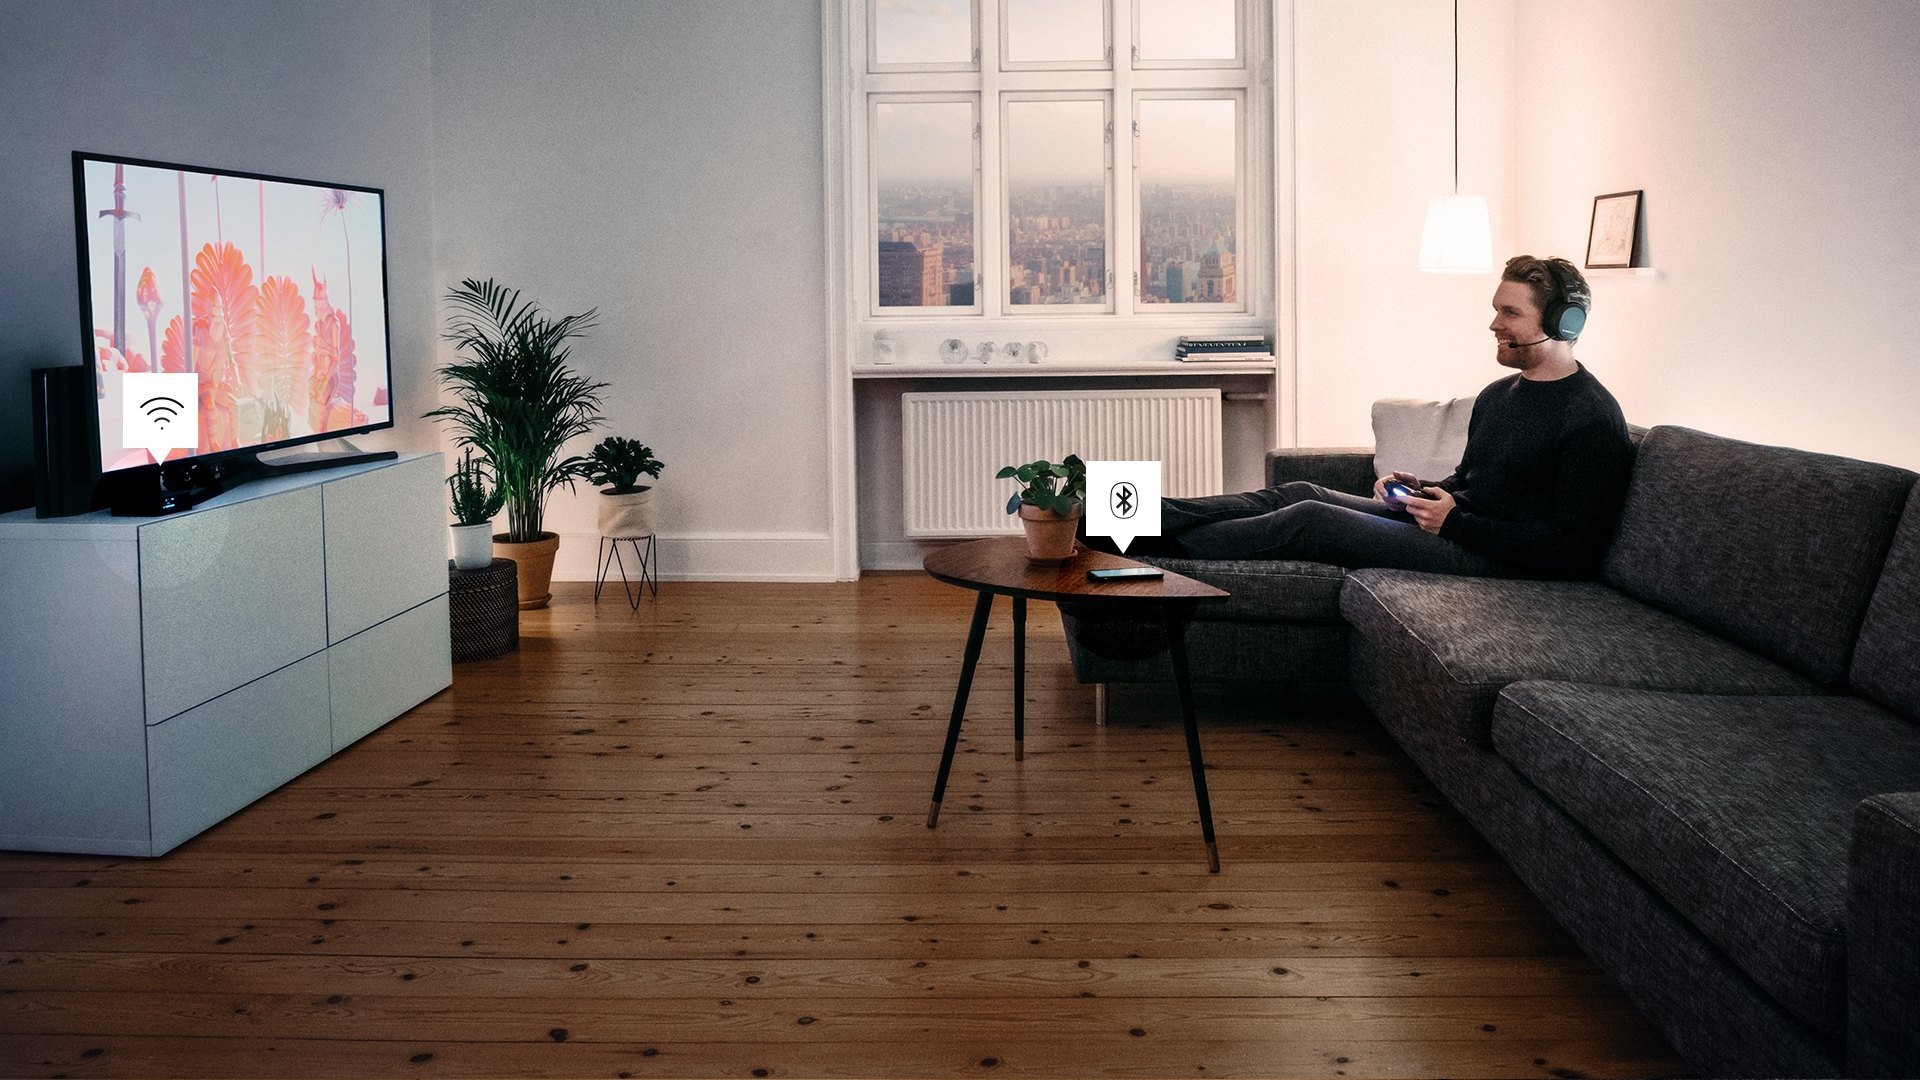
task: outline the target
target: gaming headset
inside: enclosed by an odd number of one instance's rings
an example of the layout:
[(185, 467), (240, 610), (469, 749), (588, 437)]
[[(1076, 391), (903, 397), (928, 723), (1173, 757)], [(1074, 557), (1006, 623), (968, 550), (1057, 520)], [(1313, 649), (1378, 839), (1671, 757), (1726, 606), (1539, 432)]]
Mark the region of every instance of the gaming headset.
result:
[(1553, 340), (1570, 341), (1577, 339), (1585, 324), (1591, 301), (1589, 290), (1575, 284), (1562, 268), (1565, 261), (1555, 258), (1542, 261), (1554, 284), (1553, 295), (1543, 311), (1541, 319), (1542, 332)]

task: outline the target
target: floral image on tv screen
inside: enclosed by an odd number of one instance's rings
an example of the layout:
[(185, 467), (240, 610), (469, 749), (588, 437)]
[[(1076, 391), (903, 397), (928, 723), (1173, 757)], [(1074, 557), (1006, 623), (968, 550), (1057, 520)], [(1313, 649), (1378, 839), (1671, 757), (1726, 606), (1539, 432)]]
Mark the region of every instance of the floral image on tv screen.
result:
[(107, 471), (154, 463), (151, 451), (123, 445), (121, 373), (156, 371), (197, 374), (199, 428), (196, 448), (167, 452), (169, 459), (299, 441), (391, 423), (382, 195), (377, 191), (86, 158), (80, 159), (80, 211), (84, 229), (86, 296), (99, 401), (102, 468)]

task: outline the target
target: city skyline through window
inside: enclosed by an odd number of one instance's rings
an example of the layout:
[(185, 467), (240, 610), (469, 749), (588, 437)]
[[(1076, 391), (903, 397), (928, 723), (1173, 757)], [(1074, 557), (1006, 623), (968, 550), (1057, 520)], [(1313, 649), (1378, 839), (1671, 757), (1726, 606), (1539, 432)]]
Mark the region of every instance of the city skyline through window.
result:
[(974, 107), (969, 101), (883, 102), (875, 104), (872, 131), (878, 234), (876, 303), (880, 307), (974, 307)]
[(1139, 300), (1144, 304), (1238, 302), (1237, 101), (1231, 98), (1150, 98), (1139, 101), (1135, 162), (1139, 193), (1140, 245)]
[(1006, 153), (1008, 241), (1007, 303), (1011, 305), (1105, 305), (1107, 294), (1106, 104), (1103, 100), (1011, 101), (1006, 106)]

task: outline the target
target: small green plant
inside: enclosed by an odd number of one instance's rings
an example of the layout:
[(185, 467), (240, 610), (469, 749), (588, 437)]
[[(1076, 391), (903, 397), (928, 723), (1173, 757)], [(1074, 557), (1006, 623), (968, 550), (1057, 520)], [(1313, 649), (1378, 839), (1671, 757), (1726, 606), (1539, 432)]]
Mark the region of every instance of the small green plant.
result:
[(500, 513), (505, 501), (505, 495), (482, 465), (475, 463), (472, 450), (468, 448), (454, 474), (446, 478), (451, 492), (451, 508), (457, 524), (465, 526), (487, 523)]
[(1021, 504), (1031, 505), (1063, 517), (1071, 516), (1085, 499), (1085, 464), (1077, 455), (1068, 455), (1061, 463), (1040, 460), (1025, 465), (1004, 467), (995, 476), (999, 479), (1013, 479), (1023, 486), (1007, 501), (1007, 514), (1016, 514)]
[(603, 494), (631, 494), (647, 489), (637, 484), (642, 473), (657, 480), (665, 463), (654, 457), (650, 448), (635, 440), (619, 437), (609, 437), (594, 446), (586, 457), (585, 478), (594, 485), (610, 485)]

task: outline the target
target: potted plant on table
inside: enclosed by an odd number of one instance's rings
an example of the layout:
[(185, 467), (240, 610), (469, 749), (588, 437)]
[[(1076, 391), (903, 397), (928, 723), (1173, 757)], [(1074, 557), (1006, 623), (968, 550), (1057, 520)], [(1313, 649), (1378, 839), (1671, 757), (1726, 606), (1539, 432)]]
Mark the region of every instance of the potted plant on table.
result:
[(451, 492), (451, 507), (456, 523), (451, 527), (455, 568), (463, 570), (484, 569), (492, 564), (492, 520), (504, 506), (504, 495), (481, 465), (476, 463), (469, 447), (454, 474), (446, 478)]
[(614, 540), (647, 536), (655, 532), (652, 486), (637, 483), (641, 474), (657, 480), (665, 464), (654, 457), (650, 448), (636, 440), (619, 437), (608, 437), (593, 447), (587, 456), (585, 478), (595, 486), (603, 485), (598, 514), (601, 535)]
[(1077, 455), (1068, 455), (1062, 462), (1036, 461), (1025, 465), (1003, 467), (995, 478), (1016, 480), (1022, 486), (1007, 502), (1007, 513), (1020, 515), (1025, 532), (1028, 561), (1037, 564), (1058, 564), (1073, 558), (1077, 524), (1084, 511), (1085, 485), (1085, 464)]
[(438, 371), (456, 402), (423, 414), (453, 424), (458, 444), (475, 448), (495, 476), (507, 513), (508, 529), (494, 536), (495, 555), (516, 560), (521, 609), (543, 607), (549, 601), (552, 566), (560, 538), (543, 529), (545, 499), (552, 491), (584, 475), (586, 458), (560, 456), (566, 442), (589, 432), (601, 420), (599, 391), (607, 385), (588, 380), (569, 369), (570, 341), (583, 335), (597, 320), (596, 310), (555, 318), (494, 281), (466, 279), (446, 296), (454, 310), (444, 336), (455, 345), (460, 357)]

